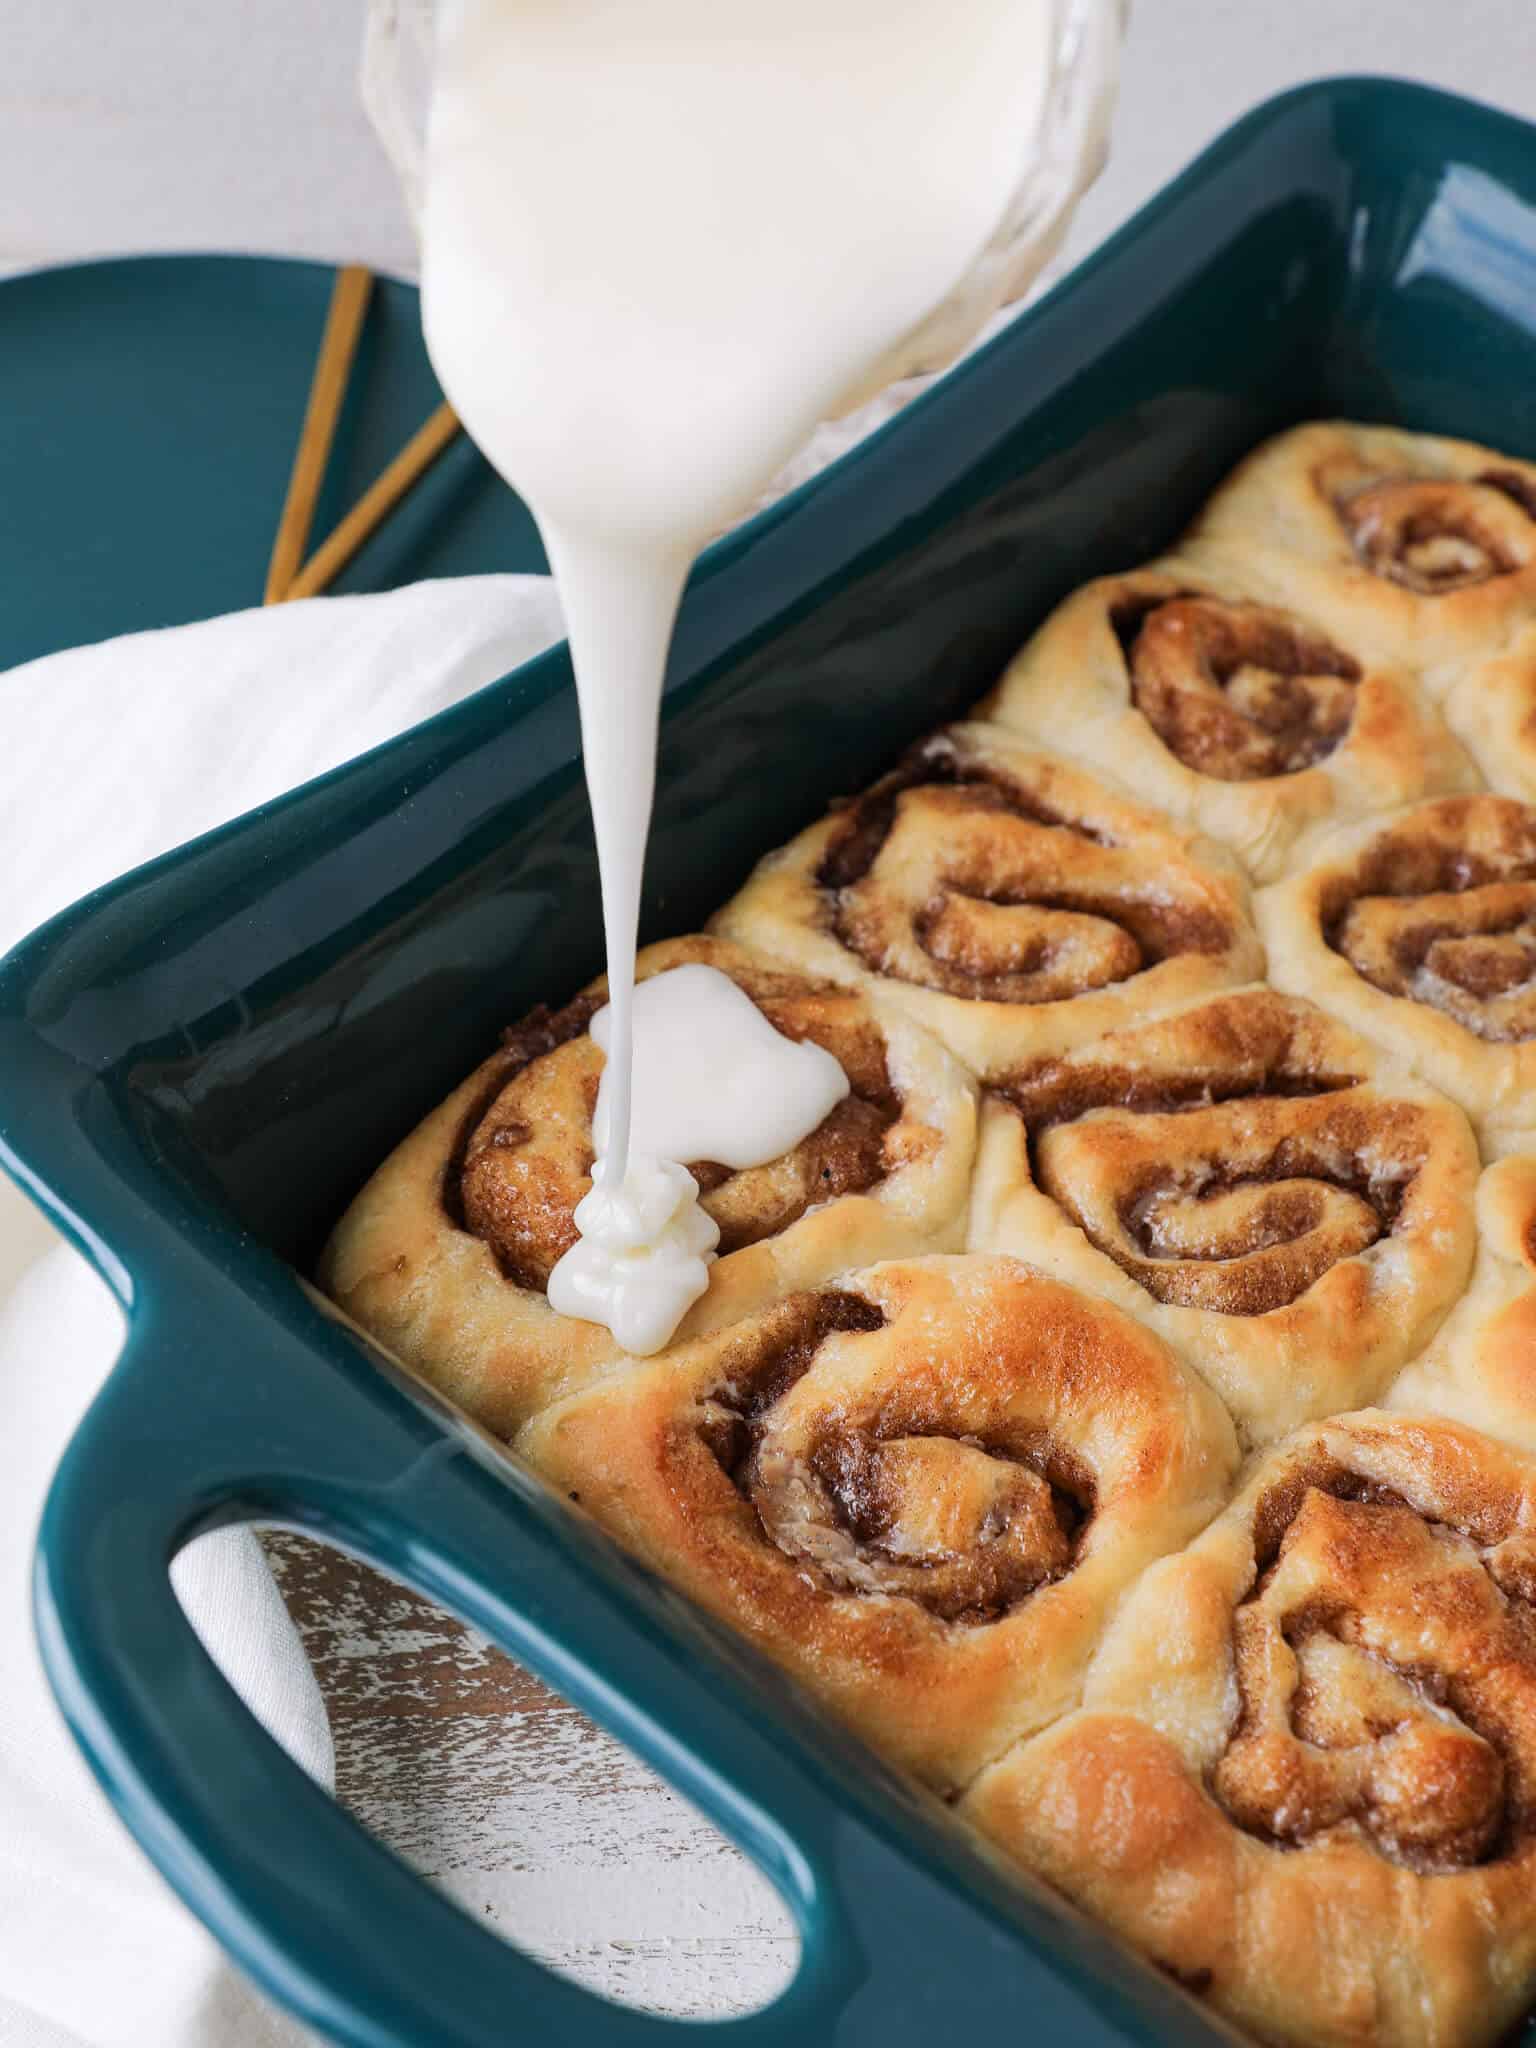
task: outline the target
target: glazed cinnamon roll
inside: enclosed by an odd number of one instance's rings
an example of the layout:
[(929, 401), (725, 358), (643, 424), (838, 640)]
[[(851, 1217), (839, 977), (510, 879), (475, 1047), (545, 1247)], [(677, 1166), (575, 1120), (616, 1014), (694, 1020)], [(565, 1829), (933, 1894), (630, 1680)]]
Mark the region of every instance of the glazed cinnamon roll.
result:
[(1536, 613), (1536, 467), (1471, 443), (1331, 421), (1299, 427), (1259, 448), (1211, 499), (1182, 548), (1194, 564), (1223, 568), (1258, 592), (1293, 604), (1331, 636), (1342, 636), (1368, 664), (1402, 665), (1424, 673), (1432, 691), (1458, 662), (1493, 650)]
[(1255, 989), (1216, 999), (1055, 1058), (1036, 1059), (994, 1076), (984, 1109), (970, 1230), (974, 1248), (1017, 1252), (1062, 1278), (1111, 1299), (1152, 1327), (1219, 1391), (1248, 1442), (1267, 1443), (1303, 1421), (1378, 1397), (1394, 1372), (1426, 1343), (1465, 1284), (1473, 1253), (1472, 1198), (1479, 1156), (1463, 1115), (1314, 1006)]
[(723, 1333), (613, 1375), (539, 1414), (516, 1439), (517, 1450), (638, 1556), (800, 1678), (881, 1752), (943, 1791), (957, 1788), (1010, 1742), (1071, 1706), (1108, 1607), (1148, 1561), (1181, 1543), (1216, 1511), (1235, 1466), (1236, 1445), (1218, 1403), (1158, 1342), (1109, 1305), (1080, 1295), (1013, 1260), (941, 1257), (884, 1265), (793, 1298)]
[(1476, 1201), (1477, 1251), (1469, 1286), (1426, 1351), (1395, 1380), (1385, 1404), (1392, 1409), (1448, 1415), (1528, 1451), (1536, 1451), (1536, 1158), (1512, 1155), (1486, 1168), (1479, 1182)]
[(1035, 1051), (1060, 1048), (1258, 973), (1263, 958), (1248, 921), (1245, 888), (1231, 859), (1057, 758), (1035, 751), (994, 727), (961, 724), (918, 744), (894, 772), (765, 860), (739, 895), (712, 921), (710, 928), (821, 978), (884, 992), (984, 1075)]
[[(339, 1223), (322, 1261), (321, 1284), (348, 1315), (495, 1433), (508, 1436), (539, 1406), (581, 1385), (620, 1354), (605, 1328), (559, 1316), (545, 1299), (549, 1273), (577, 1236), (572, 1212), (591, 1185), (593, 1116), (603, 1058), (587, 1029), (606, 996), (600, 981), (557, 1012), (539, 1011), (507, 1033), (503, 1046), (413, 1133), (380, 1168)], [(677, 1342), (718, 1327), (785, 1293), (886, 1256), (951, 1248), (960, 1244), (974, 1149), (975, 1090), (956, 1060), (910, 1021), (854, 993), (791, 974), (721, 940), (697, 937), (654, 945), (639, 958), (640, 978), (693, 961), (727, 972), (786, 1037), (815, 1040), (843, 1064), (851, 1092), (796, 1149), (765, 1166), (733, 1172), (710, 1161), (688, 1162), (721, 1236), (708, 1290), (679, 1327)]]
[(1536, 808), (1497, 795), (1439, 799), (1326, 837), (1312, 850), (1305, 870), (1263, 892), (1258, 906), (1275, 985), (1316, 999), (1399, 1054), (1477, 1119), (1497, 1126), (1530, 1124), (1536, 1113), (1528, 1099), (1536, 1085)]
[(962, 1810), (1013, 1856), (1107, 1921), (1181, 1981), (1263, 2040), (1314, 2048), (1476, 2048), (1499, 2040), (1536, 1991), (1536, 1461), (1451, 1423), (1365, 1412), (1307, 1430), (1266, 1461), (1234, 1505), (1181, 1555), (1152, 1567), (1124, 1606), (1087, 1678), (1084, 1707), (980, 1776)]
[(1087, 585), (1064, 603), (1021, 652), (977, 713), (1106, 769), (1142, 798), (1232, 849), (1255, 880), (1273, 879), (1298, 835), (1321, 820), (1387, 808), (1438, 791), (1476, 786), (1472, 765), (1406, 672), (1366, 664), (1343, 637), (1334, 639), (1291, 610), (1253, 600), (1232, 578), (1203, 574), (1175, 560)]

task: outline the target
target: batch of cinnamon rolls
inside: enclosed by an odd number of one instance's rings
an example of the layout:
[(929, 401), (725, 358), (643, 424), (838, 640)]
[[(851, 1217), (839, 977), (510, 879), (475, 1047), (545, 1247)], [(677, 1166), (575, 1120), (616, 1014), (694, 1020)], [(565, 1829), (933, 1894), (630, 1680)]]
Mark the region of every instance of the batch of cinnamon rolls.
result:
[(1262, 447), (1216, 495), (1173, 557), (1081, 589), (1050, 618), (979, 707), (768, 859), (705, 933), (650, 949), (641, 973), (699, 959), (729, 973), (782, 1033), (824, 1045), (847, 1070), (851, 1093), (794, 1153), (750, 1172), (692, 1165), (722, 1241), (711, 1284), (665, 1352), (637, 1361), (544, 1299), (590, 1175), (599, 1054), (586, 1031), (602, 988), (530, 1017), (380, 1169), (334, 1234), (322, 1278), (349, 1315), (515, 1449), (632, 1552), (750, 1639), (1010, 1858), (1087, 1908), (1228, 2018), (1264, 2042), (1465, 2048), (1499, 2039), (1536, 2000), (1536, 468), (1460, 442), (1322, 423)]

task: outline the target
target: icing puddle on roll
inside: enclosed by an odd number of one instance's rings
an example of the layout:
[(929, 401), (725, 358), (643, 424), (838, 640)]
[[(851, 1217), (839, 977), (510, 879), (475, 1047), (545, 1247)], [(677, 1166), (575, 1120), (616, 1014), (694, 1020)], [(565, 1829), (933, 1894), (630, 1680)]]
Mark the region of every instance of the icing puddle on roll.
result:
[[(551, 1279), (550, 1300), (565, 1312), (602, 1320), (633, 1350), (657, 1349), (703, 1284), (712, 1231), (679, 1160), (771, 1157), (809, 1134), (835, 1098), (809, 1048), (783, 1045), (760, 1087), (764, 1025), (749, 1003), (729, 1001), (701, 970), (635, 1015), (634, 959), (662, 680), (678, 599), (696, 552), (751, 504), (817, 425), (903, 373), (948, 359), (1049, 254), (1075, 192), (1096, 167), (1112, 65), (1111, 11), (1082, 0), (738, 0), (445, 0), (439, 11), (422, 221), (424, 322), (434, 367), (467, 429), (535, 514), (563, 597), (574, 664), (599, 863), (611, 998), (604, 1037), (607, 1132), (578, 1221), (584, 1237)], [(1029, 189), (1060, 50), (1072, 49), (1079, 79), (1048, 160), (1053, 192)], [(637, 1072), (643, 1136), (631, 1136), (631, 1044), (638, 1023)], [(691, 1126), (709, 1092), (710, 1145), (700, 1146)]]
[[(627, 1164), (621, 1181), (601, 1174), (574, 1212), (580, 1237), (549, 1274), (547, 1297), (558, 1312), (604, 1323), (627, 1351), (648, 1356), (666, 1343), (689, 1306), (705, 1291), (720, 1228), (699, 1206), (699, 1183), (681, 1160), (701, 1161), (739, 1171), (767, 1164), (795, 1147), (849, 1094), (850, 1081), (837, 1059), (818, 1044), (784, 1037), (727, 974), (693, 962), (656, 975), (637, 988), (632, 1011), (632, 1104), (629, 1118)], [(606, 1057), (592, 1129), (600, 1158), (611, 1159), (618, 1066), (612, 1058), (614, 1011), (610, 1004), (594, 1016), (589, 1032)]]

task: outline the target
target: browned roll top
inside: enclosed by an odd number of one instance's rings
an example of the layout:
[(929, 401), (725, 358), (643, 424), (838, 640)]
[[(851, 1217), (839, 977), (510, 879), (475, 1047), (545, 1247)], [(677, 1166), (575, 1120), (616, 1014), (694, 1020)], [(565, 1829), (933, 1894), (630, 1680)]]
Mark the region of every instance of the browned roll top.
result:
[(1261, 1315), (1295, 1301), (1338, 1262), (1356, 1256), (1394, 1230), (1434, 1142), (1422, 1109), (1412, 1101), (1384, 1099), (1356, 1076), (1319, 1065), (1303, 1011), (1281, 998), (1256, 993), (1208, 1005), (1204, 1010), (1067, 1059), (1037, 1063), (998, 1087), (1026, 1121), (1035, 1182), (1094, 1243), (1157, 1301), (1239, 1317)]
[(831, 923), (840, 941), (875, 973), (963, 998), (1014, 1004), (1050, 1003), (1123, 982), (1176, 954), (1220, 955), (1232, 944), (1232, 929), (1203, 891), (1178, 872), (1150, 872), (1144, 853), (1131, 843), (1115, 844), (942, 735), (917, 747), (900, 768), (848, 806), (816, 879), (830, 900)]
[(1365, 854), (1326, 885), (1321, 901), (1326, 940), (1367, 982), (1391, 995), (1432, 1006), (1491, 1043), (1513, 1043), (1536, 1037), (1536, 810), (1508, 799), (1485, 796), (1447, 800), (1423, 807), (1373, 841)]
[(797, 1294), (650, 1361), (627, 1362), (533, 1417), (516, 1439), (519, 1452), (635, 1553), (806, 1681), (889, 1756), (943, 1791), (955, 1792), (1013, 1740), (1068, 1710), (1111, 1605), (1151, 1559), (1175, 1549), (1211, 1518), (1238, 1463), (1235, 1436), (1217, 1400), (1124, 1312), (1007, 1257), (929, 1256), (878, 1264)]
[[(590, 1187), (594, 1155), (591, 1130), (604, 1058), (587, 1031), (604, 998), (588, 993), (554, 1013), (539, 1011), (507, 1033), (502, 1056), (465, 1124), (444, 1188), (451, 1215), (489, 1244), (509, 1279), (543, 1292), (554, 1265), (577, 1239), (574, 1209)], [(882, 1035), (860, 998), (797, 978), (735, 963), (730, 971), (776, 1029), (793, 1040), (812, 1039), (838, 1059), (850, 1081), (850, 1092), (796, 1148), (763, 1166), (734, 1171), (713, 1161), (690, 1162), (704, 1208), (719, 1226), (721, 1256), (780, 1233), (816, 1204), (875, 1187), (901, 1162), (901, 1098), (890, 1077)]]
[(1337, 513), (1359, 561), (1371, 572), (1420, 595), (1440, 595), (1484, 583), (1519, 570), (1536, 557), (1536, 488), (1516, 471), (1489, 470), (1468, 481), (1402, 477), (1385, 478), (1336, 496)]
[(1421, 1512), (1400, 1495), (1321, 1458), (1309, 1469), (1288, 1473), (1260, 1501), (1255, 1525), (1258, 1582), (1234, 1615), (1233, 1643), (1241, 1710), (1228, 1744), (1209, 1776), (1211, 1792), (1239, 1826), (1269, 1842), (1296, 1847), (1346, 1827), (1363, 1831), (1383, 1856), (1418, 1873), (1449, 1872), (1517, 1854), (1536, 1831), (1536, 1622), (1529, 1603), (1536, 1590), (1536, 1550), (1492, 1488), (1449, 1511), (1443, 1502)]
[(1093, 1484), (1081, 1462), (1037, 1426), (1018, 1424), (1005, 1403), (989, 1406), (976, 1381), (899, 1383), (835, 1376), (827, 1393), (801, 1386), (830, 1338), (884, 1328), (880, 1308), (857, 1294), (830, 1292), (788, 1303), (743, 1342), (726, 1378), (702, 1405), (699, 1435), (756, 1518), (763, 1537), (826, 1589), (912, 1600), (940, 1620), (970, 1625), (996, 1621), (1022, 1598), (1069, 1572), (1093, 1501)]
[(1321, 635), (1284, 612), (1247, 602), (1185, 592), (1168, 598), (1132, 597), (1114, 608), (1110, 619), (1125, 656), (1133, 701), (1169, 750), (1192, 771), (1221, 780), (1241, 781), (1295, 774), (1326, 758), (1347, 735), (1354, 713), (1360, 665)]

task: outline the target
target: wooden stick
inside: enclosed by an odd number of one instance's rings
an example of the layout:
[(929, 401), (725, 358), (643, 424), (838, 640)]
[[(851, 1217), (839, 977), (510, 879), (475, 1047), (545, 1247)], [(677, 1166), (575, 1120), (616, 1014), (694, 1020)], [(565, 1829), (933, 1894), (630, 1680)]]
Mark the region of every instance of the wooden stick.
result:
[(284, 601), (317, 595), (337, 576), (398, 503), (444, 451), (459, 431), (460, 422), (446, 401), (440, 405), (346, 515), (281, 594)]
[(352, 365), (372, 293), (374, 276), (365, 266), (349, 265), (337, 271), (303, 422), (267, 574), (264, 603), (281, 602), (302, 563)]

